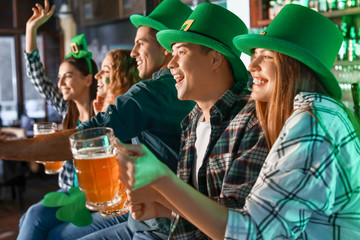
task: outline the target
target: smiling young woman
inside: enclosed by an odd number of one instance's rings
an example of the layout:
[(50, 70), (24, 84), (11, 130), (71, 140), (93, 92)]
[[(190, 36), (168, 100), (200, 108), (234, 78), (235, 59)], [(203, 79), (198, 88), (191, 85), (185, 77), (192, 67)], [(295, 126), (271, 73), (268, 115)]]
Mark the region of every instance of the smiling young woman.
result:
[(94, 108), (96, 112), (104, 112), (110, 104), (115, 104), (115, 100), (117, 96), (125, 93), (129, 90), (131, 86), (138, 82), (140, 80), (139, 78), (136, 61), (130, 57), (130, 50), (120, 49), (115, 49), (109, 51), (104, 59), (102, 63), (101, 70), (94, 76), (98, 83), (97, 94), (97, 99), (93, 103)]

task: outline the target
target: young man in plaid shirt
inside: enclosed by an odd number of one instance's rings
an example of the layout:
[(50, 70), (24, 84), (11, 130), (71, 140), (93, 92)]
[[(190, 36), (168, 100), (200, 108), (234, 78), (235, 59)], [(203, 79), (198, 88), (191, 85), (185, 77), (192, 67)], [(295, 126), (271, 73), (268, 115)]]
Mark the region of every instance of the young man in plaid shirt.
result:
[[(232, 43), (232, 38), (236, 35), (248, 33), (244, 23), (236, 16), (227, 10), (214, 4), (203, 3), (196, 8), (180, 30), (165, 30), (158, 33), (157, 37), (161, 45), (172, 53), (173, 57), (168, 66), (175, 79), (179, 100), (194, 100), (198, 103), (193, 110), (182, 122), (182, 137), (180, 157), (177, 173), (179, 178), (213, 200), (229, 208), (239, 209), (243, 207), (245, 199), (258, 175), (268, 151), (266, 142), (255, 114), (254, 102), (249, 99), (249, 93), (245, 88), (248, 77), (246, 69), (239, 58), (240, 52), (236, 50)], [(173, 214), (170, 236), (171, 239), (207, 239), (207, 236), (188, 221), (165, 198), (158, 194), (154, 194), (152, 186), (133, 191), (129, 195), (133, 205), (131, 211), (134, 218), (145, 219), (151, 216), (151, 210), (158, 216)], [(156, 176), (151, 176), (151, 169), (168, 169), (163, 165), (151, 165), (155, 162), (150, 151), (143, 146), (124, 146), (130, 150), (137, 151), (146, 157), (139, 157), (135, 166), (135, 175), (130, 171), (130, 179), (135, 180), (135, 190), (149, 183), (144, 182), (144, 178), (156, 179)], [(146, 204), (144, 202), (144, 194), (148, 195)], [(147, 165), (146, 159), (150, 159), (151, 164)], [(221, 19), (220, 22), (214, 19)]]

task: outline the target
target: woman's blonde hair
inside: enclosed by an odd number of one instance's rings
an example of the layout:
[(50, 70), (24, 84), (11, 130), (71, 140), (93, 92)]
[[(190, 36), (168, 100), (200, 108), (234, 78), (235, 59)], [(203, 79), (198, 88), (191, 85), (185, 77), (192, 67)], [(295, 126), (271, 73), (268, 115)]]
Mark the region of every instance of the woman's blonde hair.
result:
[[(321, 84), (313, 70), (297, 60), (281, 53), (275, 52), (275, 57), (274, 59), (276, 67), (274, 87), (274, 91), (269, 102), (262, 102), (256, 101), (256, 107), (258, 118), (264, 131), (269, 148), (271, 148), (278, 137), (282, 128), (289, 117), (292, 114), (293, 110), (294, 97), (301, 92), (314, 92), (326, 95), (329, 95)], [(350, 110), (340, 102), (344, 107), (359, 137), (360, 136), (359, 129), (359, 124), (358, 122)], [(311, 111), (310, 107), (308, 110)]]
[(113, 49), (106, 54), (112, 58), (112, 63), (110, 73), (110, 81), (109, 86), (110, 96), (113, 96), (114, 100), (119, 95), (121, 95), (128, 91), (131, 86), (139, 81), (138, 71), (135, 59), (130, 57), (130, 50), (118, 49)]

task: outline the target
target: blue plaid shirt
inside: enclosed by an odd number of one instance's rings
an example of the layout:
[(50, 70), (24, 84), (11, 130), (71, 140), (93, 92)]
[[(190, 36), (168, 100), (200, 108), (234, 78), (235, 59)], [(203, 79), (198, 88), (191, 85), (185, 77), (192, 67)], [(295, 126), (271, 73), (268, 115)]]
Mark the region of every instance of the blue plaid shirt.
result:
[[(40, 60), (40, 56), (38, 50), (34, 50), (33, 52), (23, 54), (25, 55), (27, 75), (31, 82), (39, 93), (46, 101), (49, 105), (50, 103), (62, 117), (65, 118), (67, 111), (67, 102), (63, 100), (62, 94), (58, 87), (52, 82), (48, 78), (45, 74), (43, 66)], [(58, 176), (58, 181), (59, 187), (66, 190), (70, 189), (73, 185), (74, 179), (74, 167), (71, 159), (64, 164), (64, 169)]]
[[(198, 177), (199, 189), (200, 192), (221, 204), (229, 208), (239, 209), (243, 207), (245, 200), (257, 178), (268, 151), (266, 141), (255, 114), (255, 106), (254, 101), (249, 100), (249, 93), (241, 87), (239, 83), (235, 83), (235, 85), (222, 96), (214, 105), (210, 111), (210, 115), (211, 133), (209, 142)], [(195, 147), (197, 123), (202, 115), (202, 111), (197, 105), (182, 123), (183, 130), (181, 147), (180, 160), (178, 166), (178, 177), (191, 185), (193, 164), (196, 160)], [(174, 218), (172, 222), (170, 239), (207, 239), (209, 238), (189, 222), (175, 213), (173, 213)]]
[[(228, 220), (225, 239), (360, 239), (360, 142), (356, 135), (354, 127), (351, 123), (342, 105), (331, 98), (323, 95), (311, 93), (301, 93), (296, 96), (294, 103), (294, 112), (286, 122), (279, 136), (265, 161), (264, 165), (243, 209), (235, 211), (229, 210)], [(306, 110), (310, 107), (315, 109), (313, 116)]]

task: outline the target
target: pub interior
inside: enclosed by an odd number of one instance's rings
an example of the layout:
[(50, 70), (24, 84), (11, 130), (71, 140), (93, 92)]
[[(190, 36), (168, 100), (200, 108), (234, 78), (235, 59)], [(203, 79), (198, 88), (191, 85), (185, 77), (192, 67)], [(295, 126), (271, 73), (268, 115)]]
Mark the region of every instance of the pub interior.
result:
[[(85, 34), (88, 48), (99, 70), (109, 50), (120, 49), (132, 50), (137, 30), (128, 18), (134, 14), (148, 16), (163, 0), (49, 0), (50, 5), (56, 5), (54, 14), (47, 22), (38, 29), (37, 40), (37, 47), (47, 75), (52, 82), (57, 85), (59, 67), (63, 59), (72, 51), (71, 43), (73, 36)], [(32, 14), (31, 10), (37, 3), (44, 5), (44, 0), (1, 0), (0, 5), (0, 87), (0, 97), (1, 139), (25, 139), (34, 137), (33, 127), (35, 123), (46, 122), (56, 122), (58, 131), (63, 129), (63, 117), (37, 92), (26, 73), (26, 64), (24, 56), (26, 37), (26, 23)], [(227, 9), (239, 17), (246, 24), (251, 34), (261, 34), (286, 4), (298, 4), (315, 10), (333, 22), (341, 31), (343, 39), (340, 49), (331, 70), (338, 81), (342, 92), (342, 101), (360, 120), (360, 1), (350, 0), (234, 0), (180, 0), (193, 9), (205, 2), (215, 4)], [(58, 191), (58, 174), (45, 174), (43, 165), (33, 162), (0, 160), (0, 240), (6, 240), (17, 239), (19, 231), (19, 220), (29, 207), (42, 199), (46, 193)], [(252, 60), (247, 54), (241, 54), (241, 59), (247, 68)]]

